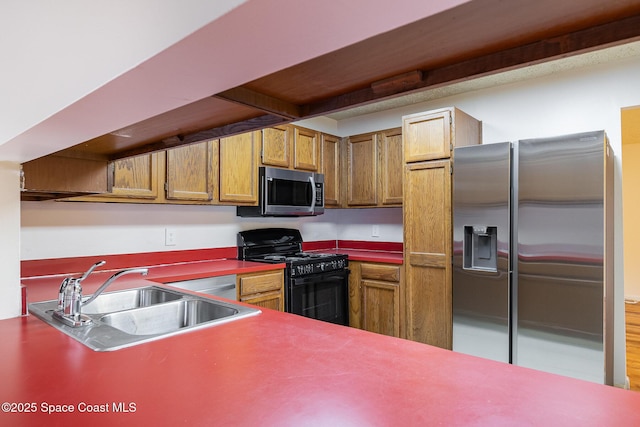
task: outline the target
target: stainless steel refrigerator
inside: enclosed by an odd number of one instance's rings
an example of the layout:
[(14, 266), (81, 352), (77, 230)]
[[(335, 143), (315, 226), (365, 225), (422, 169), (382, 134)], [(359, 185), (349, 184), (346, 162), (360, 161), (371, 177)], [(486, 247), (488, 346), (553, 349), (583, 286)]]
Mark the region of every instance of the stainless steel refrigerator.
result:
[(453, 175), (453, 350), (482, 357), (599, 383), (613, 384), (612, 350), (613, 346), (613, 159), (605, 132), (597, 131), (550, 138), (523, 140), (513, 143), (500, 143), (456, 148), (454, 152)]

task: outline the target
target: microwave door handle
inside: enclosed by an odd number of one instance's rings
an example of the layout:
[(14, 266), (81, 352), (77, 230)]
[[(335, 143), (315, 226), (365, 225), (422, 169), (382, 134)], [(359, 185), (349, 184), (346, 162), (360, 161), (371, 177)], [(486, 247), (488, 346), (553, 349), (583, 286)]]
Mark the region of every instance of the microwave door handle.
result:
[(310, 208), (310, 212), (313, 213), (315, 209), (316, 199), (316, 189), (314, 175), (312, 174), (309, 178), (309, 180), (311, 184), (312, 192), (311, 194), (312, 198), (312, 202)]

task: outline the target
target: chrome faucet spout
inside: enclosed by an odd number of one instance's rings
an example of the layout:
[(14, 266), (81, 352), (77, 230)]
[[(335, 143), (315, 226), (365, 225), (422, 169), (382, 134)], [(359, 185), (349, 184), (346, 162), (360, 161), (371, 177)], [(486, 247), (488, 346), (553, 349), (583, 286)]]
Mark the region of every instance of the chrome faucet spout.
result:
[(117, 272), (108, 279), (96, 290), (92, 296), (83, 302), (82, 301), (82, 306), (86, 305), (90, 303), (96, 299), (99, 295), (105, 291), (108, 286), (121, 276), (129, 274), (138, 273), (144, 275), (148, 275), (148, 268), (131, 268), (133, 269), (128, 269)]
[(121, 276), (128, 274), (137, 273), (144, 275), (148, 273), (148, 268), (135, 268), (123, 270), (118, 272), (113, 275), (103, 284), (99, 288), (91, 297), (84, 301), (82, 299), (82, 291), (81, 282), (88, 277), (94, 269), (104, 264), (106, 261), (99, 261), (92, 266), (84, 275), (79, 278), (73, 278), (69, 277), (64, 279), (59, 290), (58, 309), (53, 312), (53, 316), (67, 325), (74, 327), (87, 325), (91, 323), (91, 318), (82, 314), (81, 307), (92, 302), (112, 283)]

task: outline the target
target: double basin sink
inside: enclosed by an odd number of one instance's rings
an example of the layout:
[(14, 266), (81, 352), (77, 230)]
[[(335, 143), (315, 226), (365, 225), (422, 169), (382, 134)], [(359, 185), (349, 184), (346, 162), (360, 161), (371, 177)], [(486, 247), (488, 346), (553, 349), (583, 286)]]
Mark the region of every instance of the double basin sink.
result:
[(76, 327), (68, 326), (53, 316), (53, 312), (57, 309), (57, 301), (49, 301), (29, 304), (30, 312), (47, 323), (92, 349), (98, 351), (110, 351), (164, 338), (186, 332), (209, 327), (259, 314), (261, 310), (155, 286), (148, 286), (124, 291), (105, 292), (87, 305), (82, 306), (82, 314), (87, 316), (92, 320), (88, 325)]

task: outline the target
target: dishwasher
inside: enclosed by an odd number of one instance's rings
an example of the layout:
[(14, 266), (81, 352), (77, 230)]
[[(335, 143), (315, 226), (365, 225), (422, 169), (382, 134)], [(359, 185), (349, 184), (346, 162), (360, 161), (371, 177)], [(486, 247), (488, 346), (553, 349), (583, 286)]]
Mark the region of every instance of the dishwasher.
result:
[(175, 287), (214, 296), (218, 296), (232, 300), (237, 300), (236, 285), (236, 274), (232, 275), (228, 275), (211, 277), (197, 279), (173, 282), (168, 282), (165, 284)]

